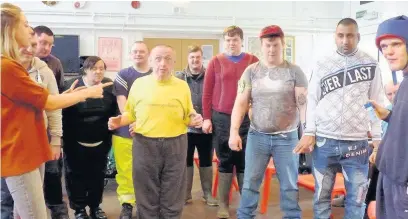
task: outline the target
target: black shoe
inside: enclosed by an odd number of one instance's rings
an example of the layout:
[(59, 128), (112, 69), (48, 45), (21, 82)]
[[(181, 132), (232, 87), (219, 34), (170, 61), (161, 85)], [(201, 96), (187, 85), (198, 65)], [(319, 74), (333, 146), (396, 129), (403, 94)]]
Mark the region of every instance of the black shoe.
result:
[(55, 205), (49, 206), (51, 214), (51, 218), (54, 219), (70, 219), (68, 214), (68, 210), (66, 204), (64, 203), (60, 205)]
[(52, 214), (51, 212), (51, 218), (54, 219), (70, 219), (69, 216), (70, 215), (64, 214)]
[(68, 214), (63, 213), (57, 214), (52, 214), (51, 212), (51, 218), (54, 219), (70, 219)]
[(132, 219), (132, 216), (133, 206), (127, 203), (123, 203), (125, 204), (122, 204), (122, 208), (121, 213), (119, 219)]
[(92, 209), (90, 209), (90, 217), (93, 219), (107, 219), (107, 216), (105, 212), (99, 207)]
[(85, 209), (78, 209), (80, 210), (76, 210), (75, 213), (75, 219), (89, 219), (89, 217)]

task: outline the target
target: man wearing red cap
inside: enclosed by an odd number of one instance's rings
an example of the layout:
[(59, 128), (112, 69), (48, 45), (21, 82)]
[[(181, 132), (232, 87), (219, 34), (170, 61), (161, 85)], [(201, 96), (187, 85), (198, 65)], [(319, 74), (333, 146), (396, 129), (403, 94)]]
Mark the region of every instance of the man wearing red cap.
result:
[(298, 130), (299, 120), (304, 123), (305, 119), (307, 87), (308, 83), (305, 74), (298, 66), (283, 60), (284, 34), (279, 26), (271, 25), (262, 29), (260, 35), (263, 60), (248, 66), (241, 77), (238, 87), (238, 93), (232, 113), (229, 143), (230, 148), (235, 151), (241, 151), (243, 142), (239, 135), (239, 128), (251, 102), (251, 124), (247, 139), (245, 158), (246, 163), (245, 170), (243, 190), (237, 215), (239, 219), (255, 218), (259, 195), (259, 187), (262, 182), (265, 171), (271, 157), (273, 156), (279, 179), (281, 199), (280, 206), (283, 213), (283, 218), (301, 218), (301, 211), (298, 201), (298, 188), (297, 183), (298, 177), (299, 155), (291, 153), (298, 142)]
[[(229, 196), (230, 188), (233, 176), (233, 171), (235, 166), (240, 191), (242, 188), (245, 163), (245, 143), (242, 151), (233, 151), (228, 147), (229, 132), (231, 120), (231, 113), (237, 93), (237, 87), (238, 81), (246, 67), (251, 64), (258, 61), (258, 58), (248, 53), (241, 52), (243, 37), (243, 33), (242, 29), (236, 26), (230, 26), (223, 31), (225, 53), (220, 54), (212, 58), (208, 65), (204, 78), (202, 102), (204, 122), (202, 128), (204, 133), (210, 133), (214, 130), (215, 145), (214, 145), (219, 161), (219, 186), (218, 190), (219, 200), (219, 209), (217, 215), (218, 218), (229, 218)], [(239, 131), (240, 136), (245, 140), (247, 135), (250, 121), (247, 115), (245, 115), (244, 121)]]
[(368, 185), (369, 153), (369, 148), (367, 131), (370, 131), (373, 137), (373, 144), (378, 145), (381, 138), (381, 120), (377, 119), (370, 120), (365, 105), (370, 98), (382, 103), (384, 94), (381, 73), (377, 61), (367, 54), (359, 50), (357, 46), (360, 39), (357, 22), (349, 17), (340, 21), (336, 28), (335, 39), (337, 50), (317, 63), (310, 81), (308, 91), (305, 133), (294, 151), (296, 153), (302, 153), (313, 151), (313, 172), (315, 180), (314, 209), (314, 219), (330, 218), (331, 210), (331, 195), (337, 171), (341, 169), (344, 176), (346, 191), (344, 218), (349, 219), (360, 218), (364, 217), (365, 201)]
[(407, 133), (408, 127), (408, 34), (408, 16), (399, 16), (387, 20), (380, 24), (377, 31), (376, 44), (383, 54), (393, 72), (398, 71), (403, 71), (404, 76), (394, 100), (392, 111), (384, 108), (372, 100), (372, 102), (380, 118), (389, 123), (388, 127), (377, 153), (377, 148), (375, 148), (372, 156), (376, 157), (376, 165), (380, 173), (378, 178), (376, 198), (376, 217), (382, 219), (399, 219), (408, 218), (408, 137)]

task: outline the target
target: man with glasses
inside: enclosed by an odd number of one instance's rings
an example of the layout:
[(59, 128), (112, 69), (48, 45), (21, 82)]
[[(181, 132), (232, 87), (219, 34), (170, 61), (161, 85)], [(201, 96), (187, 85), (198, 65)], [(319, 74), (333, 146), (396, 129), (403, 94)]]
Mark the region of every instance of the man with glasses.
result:
[[(64, 219), (69, 218), (67, 206), (63, 200), (62, 185), (61, 181), (63, 161), (62, 162), (61, 142), (59, 138), (58, 142), (51, 138), (50, 144), (52, 145), (53, 154), (57, 154), (55, 160), (52, 160), (45, 163), (44, 188), (44, 194), (46, 203), (51, 212), (52, 219)], [(61, 93), (64, 85), (64, 77), (63, 68), (60, 60), (51, 54), (51, 50), (54, 42), (54, 34), (47, 26), (36, 26), (34, 30), (37, 40), (37, 49), (34, 55), (44, 61), (53, 72), (56, 80), (59, 92)]]
[(175, 52), (169, 45), (159, 45), (152, 49), (149, 59), (149, 63), (152, 68), (152, 74), (136, 79), (130, 91), (124, 112), (120, 115), (109, 119), (108, 126), (111, 130), (136, 122), (132, 129), (134, 133), (132, 153), (133, 158), (133, 180), (137, 204), (137, 218), (142, 219), (160, 218), (177, 219), (181, 217), (185, 197), (186, 185), (187, 131), (188, 127), (202, 128), (202, 116), (196, 113), (193, 107), (189, 85), (184, 81), (175, 77), (172, 73), (176, 59)]
[[(135, 196), (132, 179), (132, 139), (131, 134), (129, 131), (129, 126), (125, 126), (116, 130), (116, 131), (112, 138), (113, 147), (117, 171), (116, 180), (118, 184), (117, 192), (119, 201), (122, 206), (122, 210), (119, 219), (131, 219), (133, 207), (135, 204)], [(120, 114), (124, 113), (126, 102), (133, 83), (136, 79), (150, 74), (151, 70), (148, 64), (148, 58), (149, 54), (147, 46), (143, 41), (137, 41), (132, 44), (130, 57), (133, 62), (132, 66), (121, 70), (117, 75), (114, 82), (113, 92), (116, 96)]]

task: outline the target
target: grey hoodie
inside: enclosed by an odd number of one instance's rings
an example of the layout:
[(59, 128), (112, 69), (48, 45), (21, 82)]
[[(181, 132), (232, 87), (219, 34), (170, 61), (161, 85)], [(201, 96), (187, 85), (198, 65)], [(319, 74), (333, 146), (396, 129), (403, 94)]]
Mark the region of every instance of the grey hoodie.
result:
[[(57, 84), (56, 79), (52, 71), (45, 62), (36, 57), (34, 57), (31, 64), (31, 69), (28, 70), (30, 78), (37, 82), (42, 87), (47, 89), (49, 93), (54, 95), (59, 93)], [(51, 137), (50, 144), (52, 145), (61, 146), (62, 128), (62, 113), (61, 108), (57, 110), (49, 111), (44, 111), (45, 115), (44, 114), (45, 123)]]

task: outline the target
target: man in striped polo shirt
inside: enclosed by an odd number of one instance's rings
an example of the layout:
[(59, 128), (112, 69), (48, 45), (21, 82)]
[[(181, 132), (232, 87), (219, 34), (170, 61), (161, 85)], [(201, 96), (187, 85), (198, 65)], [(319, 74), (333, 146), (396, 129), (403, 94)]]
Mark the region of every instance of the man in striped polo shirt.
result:
[[(135, 196), (132, 179), (132, 139), (129, 126), (125, 126), (116, 130), (112, 138), (114, 154), (117, 171), (116, 180), (118, 184), (117, 192), (118, 194), (118, 198), (122, 206), (122, 209), (120, 219), (132, 219), (132, 214), (133, 206), (135, 203)], [(116, 96), (120, 115), (124, 112), (125, 105), (131, 88), (133, 83), (136, 79), (150, 74), (151, 70), (148, 64), (148, 49), (145, 43), (141, 41), (137, 41), (132, 45), (131, 50), (130, 57), (133, 62), (133, 65), (120, 71), (115, 78), (113, 92)]]

